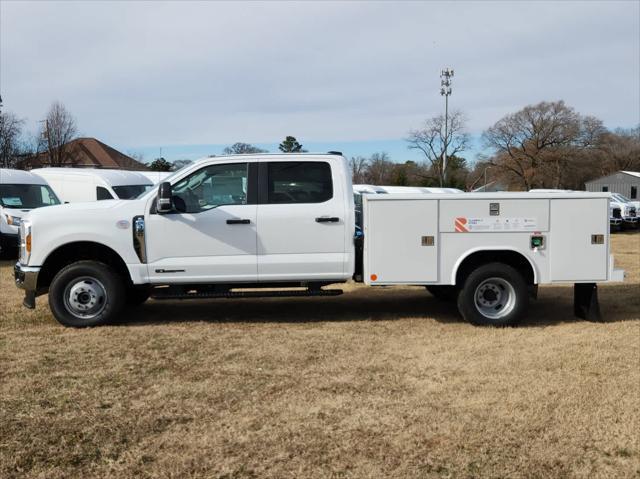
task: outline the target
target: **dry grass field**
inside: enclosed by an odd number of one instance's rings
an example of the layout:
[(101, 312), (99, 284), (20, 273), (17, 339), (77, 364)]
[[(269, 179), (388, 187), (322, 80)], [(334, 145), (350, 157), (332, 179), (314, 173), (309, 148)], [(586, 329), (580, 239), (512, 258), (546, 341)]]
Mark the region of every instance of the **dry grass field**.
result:
[(629, 274), (626, 284), (600, 287), (600, 300), (606, 323), (588, 323), (573, 318), (571, 287), (543, 287), (523, 326), (504, 329), (475, 328), (461, 321), (452, 306), (439, 302), (421, 288), (375, 289), (352, 287), (342, 297), (324, 298), (176, 301), (150, 301), (116, 326), (82, 330), (67, 329), (55, 323), (42, 296), (34, 312), (21, 308), (21, 294), (13, 287), (11, 262), (1, 262), (0, 283), (0, 477), (82, 478), (97, 477), (203, 477), (220, 478), (275, 477), (640, 477), (640, 234), (619, 234), (612, 237), (617, 261)]

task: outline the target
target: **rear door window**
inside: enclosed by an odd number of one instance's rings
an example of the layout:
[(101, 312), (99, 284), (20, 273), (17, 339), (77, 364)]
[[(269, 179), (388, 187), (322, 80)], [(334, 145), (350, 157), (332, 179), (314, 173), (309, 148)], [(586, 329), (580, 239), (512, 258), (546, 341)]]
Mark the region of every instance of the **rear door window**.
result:
[(330, 200), (333, 196), (333, 188), (330, 165), (326, 162), (318, 162), (301, 161), (297, 162), (272, 162), (268, 164), (267, 197), (267, 203), (272, 204), (316, 203), (320, 203)]

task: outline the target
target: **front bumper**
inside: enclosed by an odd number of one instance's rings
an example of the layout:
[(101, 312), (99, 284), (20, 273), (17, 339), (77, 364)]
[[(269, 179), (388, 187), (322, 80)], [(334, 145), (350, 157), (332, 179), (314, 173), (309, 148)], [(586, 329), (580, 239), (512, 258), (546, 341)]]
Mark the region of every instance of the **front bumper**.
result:
[(623, 222), (628, 225), (637, 225), (639, 217), (623, 217)]
[(35, 300), (37, 293), (37, 282), (39, 273), (41, 268), (39, 267), (22, 266), (19, 262), (14, 265), (14, 277), (16, 286), (25, 291), (25, 297), (23, 303), (24, 306), (30, 309), (35, 309)]

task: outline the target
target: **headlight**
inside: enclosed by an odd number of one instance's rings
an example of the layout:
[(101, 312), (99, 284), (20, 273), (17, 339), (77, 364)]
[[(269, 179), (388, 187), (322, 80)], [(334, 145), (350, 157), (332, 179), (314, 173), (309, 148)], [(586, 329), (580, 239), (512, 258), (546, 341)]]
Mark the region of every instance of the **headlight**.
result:
[(31, 254), (32, 242), (32, 237), (31, 224), (27, 221), (22, 221), (19, 230), (19, 260), (20, 264), (24, 265), (28, 265), (30, 258)]
[(21, 218), (5, 214), (5, 215), (7, 222), (8, 225), (12, 225), (18, 227), (22, 224)]

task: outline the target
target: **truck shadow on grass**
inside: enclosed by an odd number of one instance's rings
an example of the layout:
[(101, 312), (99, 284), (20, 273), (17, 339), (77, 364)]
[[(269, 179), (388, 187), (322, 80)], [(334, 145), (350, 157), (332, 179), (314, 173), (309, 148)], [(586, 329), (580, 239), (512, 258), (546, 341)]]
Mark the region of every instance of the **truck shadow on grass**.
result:
[[(392, 321), (406, 319), (431, 319), (441, 323), (463, 323), (455, 304), (438, 300), (422, 289), (374, 289), (361, 288), (337, 297), (238, 299), (186, 300), (152, 300), (121, 318), (120, 325), (171, 323), (199, 321), (221, 323), (304, 323), (329, 321), (342, 322), (365, 321)], [(541, 288), (538, 300), (531, 301), (527, 317), (519, 325), (530, 327), (542, 327), (562, 323), (583, 321), (573, 316), (573, 291), (571, 287), (552, 286)], [(599, 291), (602, 314), (605, 322), (613, 322), (640, 319), (640, 285), (636, 284), (601, 287)]]

